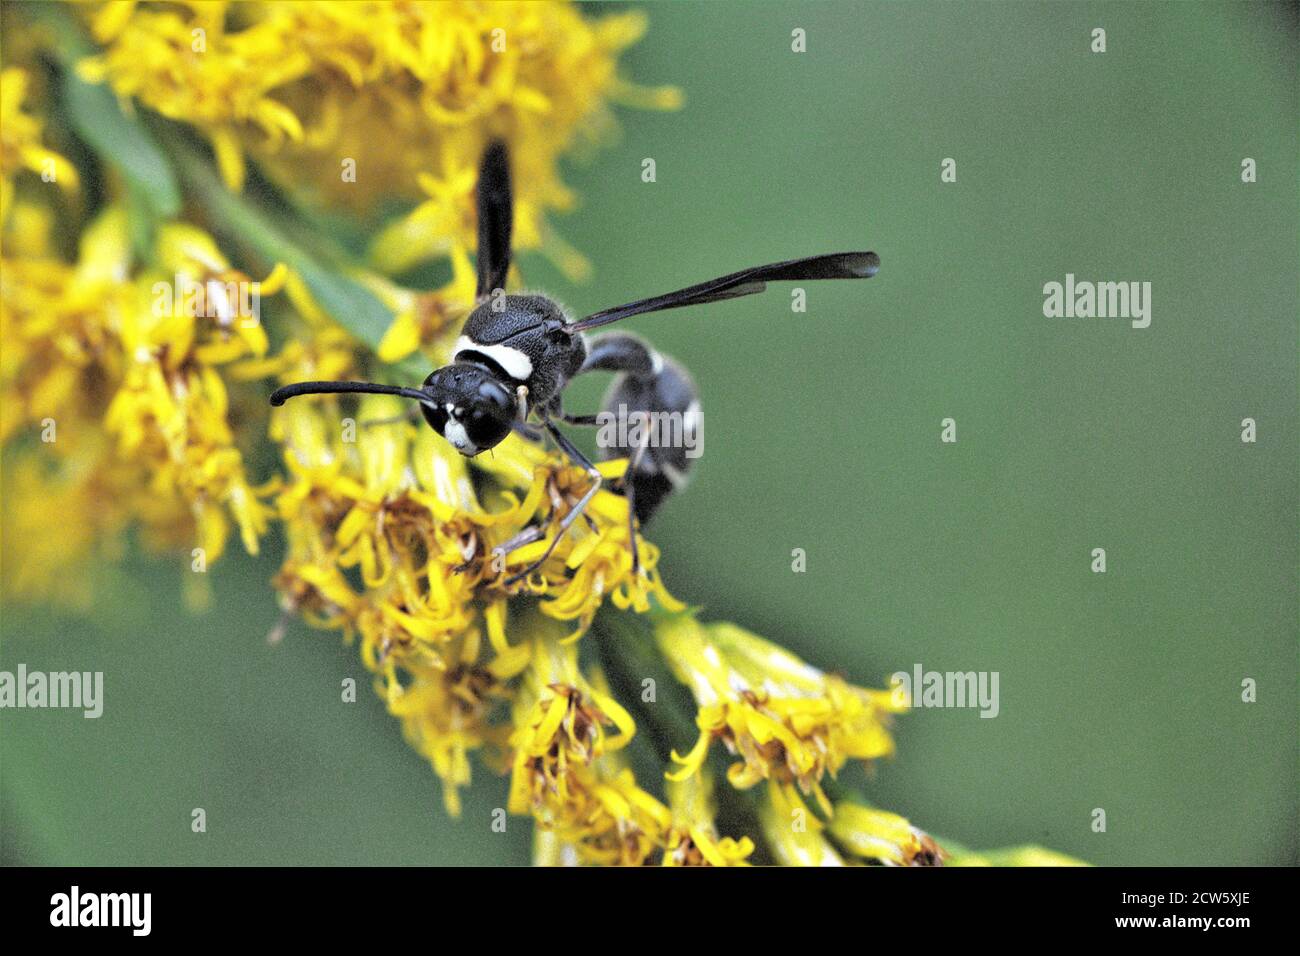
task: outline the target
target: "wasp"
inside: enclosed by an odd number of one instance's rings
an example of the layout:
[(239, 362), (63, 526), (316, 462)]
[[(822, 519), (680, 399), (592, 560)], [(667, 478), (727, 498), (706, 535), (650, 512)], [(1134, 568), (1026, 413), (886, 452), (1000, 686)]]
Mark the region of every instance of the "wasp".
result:
[[(585, 471), (591, 484), (561, 519), (555, 535), (541, 557), (506, 581), (510, 585), (534, 573), (546, 560), (601, 487), (602, 475), (556, 424), (597, 425), (603, 416), (565, 414), (561, 393), (576, 376), (595, 371), (616, 373), (603, 402), (604, 414), (679, 414), (688, 426), (700, 419), (699, 391), (685, 368), (638, 336), (616, 331), (588, 338), (587, 333), (637, 315), (713, 303), (758, 293), (771, 281), (871, 278), (879, 270), (880, 258), (872, 251), (832, 253), (756, 266), (653, 297), (640, 299), (573, 320), (551, 297), (536, 293), (506, 294), (504, 288), (511, 260), (513, 205), (508, 152), (503, 142), (490, 142), (482, 157), (476, 188), (477, 226), (476, 301), (454, 346), (450, 364), (431, 372), (418, 388), (349, 381), (307, 381), (280, 387), (269, 398), (276, 407), (290, 398), (307, 394), (364, 393), (393, 395), (415, 401), (426, 422), (464, 456), (473, 457), (496, 446), (513, 431), (535, 442), (547, 433), (566, 456)], [(645, 440), (630, 448), (622, 430), (618, 441), (601, 450), (601, 459), (629, 458), (619, 489), (627, 498), (634, 567), (639, 568), (636, 551), (636, 525), (646, 523), (666, 498), (684, 485), (691, 462), (683, 447), (651, 445)], [(500, 556), (540, 538), (544, 531), (530, 527), (494, 550)]]

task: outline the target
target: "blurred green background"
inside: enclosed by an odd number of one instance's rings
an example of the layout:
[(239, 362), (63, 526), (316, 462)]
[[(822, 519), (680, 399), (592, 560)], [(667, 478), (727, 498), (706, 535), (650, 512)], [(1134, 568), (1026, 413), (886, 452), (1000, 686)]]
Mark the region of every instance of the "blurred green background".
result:
[[(521, 262), (528, 284), (548, 288), (579, 314), (760, 262), (844, 248), (873, 247), (884, 263), (871, 283), (809, 284), (807, 314), (792, 314), (787, 286), (759, 298), (628, 322), (691, 367), (704, 392), (706, 451), (693, 484), (651, 526), (674, 594), (784, 643), (821, 667), (879, 687), (895, 669), (1000, 671), (1001, 716), (982, 721), (973, 710), (918, 711), (898, 721), (899, 754), (873, 774), (873, 798), (930, 830), (979, 848), (1034, 841), (1102, 865), (1293, 863), (1297, 845), (1297, 156), (1297, 58), (1294, 9), (1248, 4), (688, 4), (647, 4), (651, 32), (623, 61), (630, 77), (682, 86), (687, 104), (680, 113), (621, 112), (623, 141), (565, 174), (585, 202), (556, 226), (595, 262), (595, 280), (575, 288), (535, 256)], [(196, 618), (183, 610), (176, 566), (136, 558), (116, 572), (89, 619), (7, 606), (0, 621), (0, 667), (106, 671), (106, 710), (98, 721), (61, 711), (4, 711), (0, 746), (3, 861), (71, 864), (526, 863), (530, 823), (513, 817), (505, 835), (490, 831), (490, 809), (504, 804), (505, 781), (479, 771), (459, 823), (445, 818), (437, 781), (372, 695), (354, 647), (296, 625), (278, 648), (263, 639), (278, 613), (267, 581), (278, 562), (275, 543), (257, 560), (232, 552), (212, 573), (217, 609)], [(1070, 272), (1082, 279), (1151, 281), (1154, 307), (1148, 330), (1117, 319), (1044, 319), (1042, 285)], [(574, 386), (570, 409), (594, 409), (604, 381)], [(958, 444), (939, 443), (942, 418), (957, 420)], [(1108, 52), (1089, 53), (1091, 28), (1106, 28)], [(1092, 548), (1107, 548), (1107, 574), (1089, 572)], [(191, 808), (206, 808), (208, 833), (190, 833)], [(361, 685), (357, 704), (340, 703), (343, 677)], [(1242, 678), (1259, 682), (1258, 703), (1240, 702)], [(1258, 183), (1239, 181), (1243, 157), (1258, 161)], [(1239, 441), (1245, 416), (1258, 420), (1258, 443)], [(957, 159), (958, 182), (939, 182), (944, 157)], [(807, 573), (791, 573), (791, 549), (807, 550)], [(656, 159), (657, 183), (640, 182), (642, 158)], [(1107, 833), (1090, 831), (1092, 808), (1107, 810)], [(793, 28), (807, 30), (807, 53), (790, 52)]]

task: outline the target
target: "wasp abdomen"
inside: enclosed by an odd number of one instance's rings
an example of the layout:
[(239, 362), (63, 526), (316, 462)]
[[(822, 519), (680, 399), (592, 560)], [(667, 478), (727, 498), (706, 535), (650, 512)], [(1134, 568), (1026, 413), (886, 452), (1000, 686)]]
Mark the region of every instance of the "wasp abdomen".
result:
[(640, 522), (647, 522), (667, 497), (685, 486), (693, 462), (703, 451), (701, 406), (696, 386), (687, 371), (675, 360), (658, 352), (637, 336), (619, 333), (599, 337), (590, 342), (588, 359), (582, 371), (607, 370), (618, 372), (605, 395), (597, 440), (601, 459), (628, 458), (630, 462), (627, 474), (635, 514)]

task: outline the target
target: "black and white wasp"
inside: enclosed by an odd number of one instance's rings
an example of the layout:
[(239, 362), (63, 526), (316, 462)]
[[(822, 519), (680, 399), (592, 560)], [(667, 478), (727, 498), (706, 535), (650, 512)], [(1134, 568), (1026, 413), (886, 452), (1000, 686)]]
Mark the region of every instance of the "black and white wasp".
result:
[[(275, 407), (298, 395), (332, 393), (370, 393), (394, 395), (417, 401), (425, 421), (467, 458), (497, 446), (512, 430), (535, 441), (543, 435), (530, 421), (532, 417), (572, 461), (586, 470), (592, 484), (560, 520), (556, 535), (540, 558), (506, 581), (513, 584), (541, 566), (599, 489), (602, 478), (595, 466), (557, 427), (557, 423), (596, 425), (600, 415), (572, 416), (562, 410), (561, 392), (575, 376), (596, 370), (617, 374), (604, 399), (605, 412), (629, 414), (676, 413), (691, 421), (700, 411), (697, 389), (684, 367), (634, 334), (613, 332), (588, 339), (584, 333), (636, 315), (721, 301), (763, 291), (769, 281), (871, 278), (878, 270), (879, 258), (873, 251), (826, 254), (753, 267), (671, 292), (610, 308), (574, 321), (556, 303), (541, 293), (505, 294), (504, 287), (510, 262), (513, 213), (508, 154), (504, 145), (496, 141), (484, 152), (477, 185), (478, 238), (476, 303), (454, 347), (450, 364), (432, 372), (418, 389), (364, 382), (318, 381), (296, 383), (277, 389), (269, 398)], [(656, 447), (643, 442), (636, 448), (618, 444), (601, 450), (601, 458), (630, 458), (620, 489), (628, 497), (634, 565), (637, 521), (646, 522), (668, 495), (682, 484), (691, 462), (683, 447)], [(531, 527), (495, 550), (500, 556), (540, 538), (545, 530)]]

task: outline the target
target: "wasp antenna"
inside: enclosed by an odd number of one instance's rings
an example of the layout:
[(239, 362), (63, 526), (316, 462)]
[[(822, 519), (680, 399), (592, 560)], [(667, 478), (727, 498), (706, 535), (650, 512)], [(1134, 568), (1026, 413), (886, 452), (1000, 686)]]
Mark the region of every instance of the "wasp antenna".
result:
[(282, 406), (287, 399), (302, 395), (315, 394), (361, 393), (393, 395), (427, 403), (432, 401), (427, 393), (417, 389), (366, 382), (332, 381), (297, 382), (280, 388), (272, 393), (269, 400), (272, 406)]

